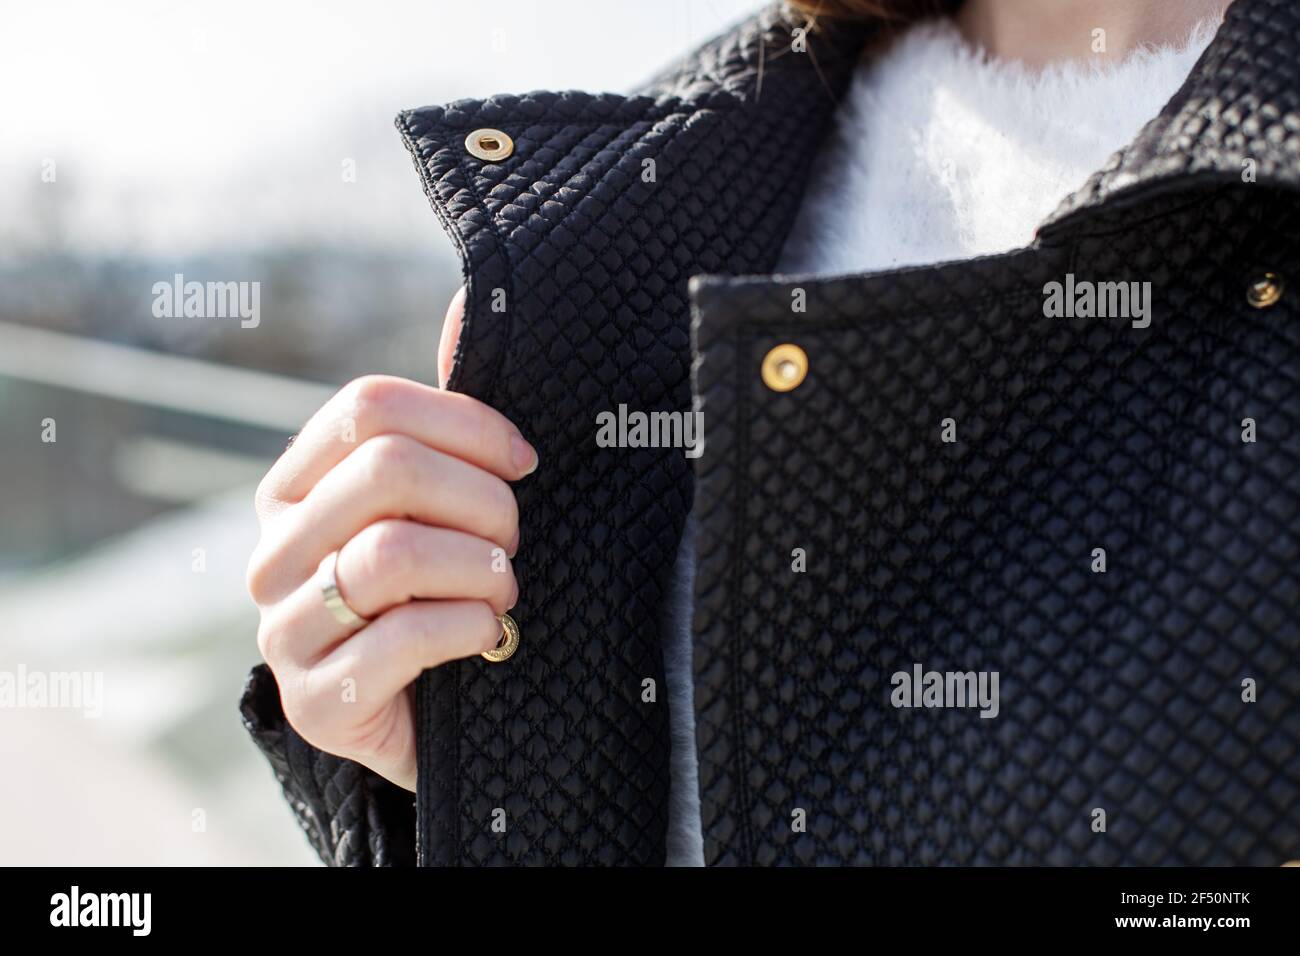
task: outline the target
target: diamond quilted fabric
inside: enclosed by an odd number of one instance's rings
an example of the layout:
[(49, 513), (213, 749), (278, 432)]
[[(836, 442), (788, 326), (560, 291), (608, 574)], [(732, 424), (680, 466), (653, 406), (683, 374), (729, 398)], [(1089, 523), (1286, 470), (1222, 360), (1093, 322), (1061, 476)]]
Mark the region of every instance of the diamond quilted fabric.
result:
[[(1132, 207), (1142, 230), (1087, 225), (1056, 232), (1059, 243), (1005, 256), (878, 276), (807, 282), (703, 279), (696, 288), (701, 393), (708, 435), (697, 486), (696, 699), (707, 859), (724, 864), (1281, 864), (1300, 850), (1300, 309), (1252, 309), (1243, 291), (1261, 267), (1300, 261), (1300, 216), (1291, 197), (1221, 185)], [(1066, 273), (1153, 282), (1152, 324), (1144, 330), (1118, 318), (1045, 318), (1042, 286)], [(892, 674), (925, 670), (1000, 674), (1000, 711), (987, 721), (970, 709), (909, 710), (891, 706)], [(808, 378), (789, 394), (767, 389), (758, 371), (767, 350), (789, 340), (808, 352)], [(1253, 444), (1240, 439), (1246, 416), (1269, 436)], [(791, 314), (792, 289), (805, 290), (807, 314)], [(1257, 682), (1258, 701), (1243, 702), (1243, 678)], [(806, 552), (806, 572), (792, 574), (793, 549)], [(1096, 547), (1106, 550), (1106, 574), (1092, 569)], [(942, 441), (943, 420), (954, 422), (956, 442)], [(1092, 829), (1096, 809), (1106, 811), (1106, 832)], [(791, 829), (795, 811), (805, 814), (807, 832)]]

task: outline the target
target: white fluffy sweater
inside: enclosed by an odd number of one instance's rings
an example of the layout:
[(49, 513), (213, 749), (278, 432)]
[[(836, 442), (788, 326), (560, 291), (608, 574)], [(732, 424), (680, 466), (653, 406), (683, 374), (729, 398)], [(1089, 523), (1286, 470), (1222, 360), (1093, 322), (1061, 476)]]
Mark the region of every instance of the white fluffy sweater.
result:
[[(1033, 72), (1017, 64), (992, 61), (966, 44), (950, 20), (915, 25), (872, 60), (860, 64), (836, 116), (836, 124), (814, 166), (810, 187), (782, 254), (779, 271), (785, 274), (865, 273), (1005, 252), (1031, 243), (1038, 225), (1116, 151), (1133, 139), (1178, 89), (1217, 28), (1217, 23), (1202, 24), (1182, 47), (1140, 51), (1110, 68), (1076, 62)], [(689, 520), (675, 566), (665, 653), (671, 724), (671, 795), (667, 858), (669, 865), (703, 865), (691, 669), (691, 592), (693, 581), (693, 528)]]

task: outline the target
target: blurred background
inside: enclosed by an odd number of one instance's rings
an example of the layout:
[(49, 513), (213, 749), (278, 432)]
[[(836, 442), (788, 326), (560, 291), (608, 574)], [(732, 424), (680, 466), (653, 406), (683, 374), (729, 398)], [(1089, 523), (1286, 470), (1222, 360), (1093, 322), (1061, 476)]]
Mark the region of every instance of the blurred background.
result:
[[(245, 673), (257, 661), (256, 614), (242, 587), (245, 564), (258, 535), (251, 499), (257, 480), (306, 417), (340, 384), (360, 374), (383, 371), (432, 382), (442, 314), (460, 279), (460, 265), (431, 211), (392, 120), (399, 109), (501, 92), (570, 88), (622, 92), (756, 7), (756, 0), (519, 0), (407, 2), (0, 0), (0, 395), (0, 682), (9, 674), (11, 700), (0, 700), (0, 864), (315, 864), (263, 759), (240, 727), (236, 704)], [(260, 323), (245, 329), (237, 318), (156, 318), (153, 286), (179, 273), (189, 282), (260, 282)], [(12, 696), (21, 675), (100, 674), (102, 709), (41, 706)]]

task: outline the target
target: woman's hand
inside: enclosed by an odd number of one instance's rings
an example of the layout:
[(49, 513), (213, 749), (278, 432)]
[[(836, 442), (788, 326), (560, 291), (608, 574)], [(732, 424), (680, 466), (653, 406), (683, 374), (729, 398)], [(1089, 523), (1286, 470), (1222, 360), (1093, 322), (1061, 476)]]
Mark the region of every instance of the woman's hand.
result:
[[(513, 606), (519, 594), (510, 562), (518, 546), (518, 512), (510, 483), (536, 468), (537, 454), (508, 419), (472, 398), (393, 377), (367, 376), (342, 388), (311, 419), (259, 485), (255, 502), (263, 533), (248, 566), (247, 588), (261, 611), (258, 646), (276, 677), (287, 721), (314, 747), (357, 761), (407, 789), (415, 789), (416, 759), (412, 683), (423, 669), (492, 649), (502, 633), (497, 616)], [(318, 569), (337, 550), (336, 581), (344, 600), (368, 622), (358, 629), (338, 622), (324, 603)], [(454, 348), (456, 335), (444, 336), (440, 352)]]

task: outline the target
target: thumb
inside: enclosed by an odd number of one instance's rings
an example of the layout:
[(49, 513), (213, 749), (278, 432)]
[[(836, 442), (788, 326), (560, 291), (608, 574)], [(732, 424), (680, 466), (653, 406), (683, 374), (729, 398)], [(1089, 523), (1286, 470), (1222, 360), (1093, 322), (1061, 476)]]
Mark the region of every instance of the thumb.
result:
[(445, 387), (452, 371), (455, 352), (460, 337), (465, 305), (465, 287), (462, 285), (453, 296), (446, 311), (439, 344), (437, 368), (439, 387)]

